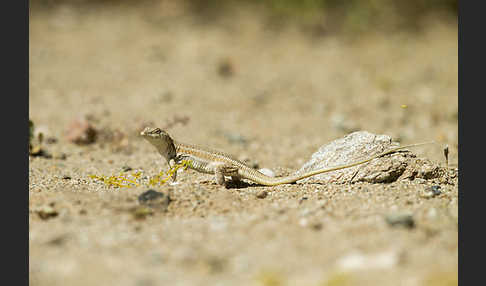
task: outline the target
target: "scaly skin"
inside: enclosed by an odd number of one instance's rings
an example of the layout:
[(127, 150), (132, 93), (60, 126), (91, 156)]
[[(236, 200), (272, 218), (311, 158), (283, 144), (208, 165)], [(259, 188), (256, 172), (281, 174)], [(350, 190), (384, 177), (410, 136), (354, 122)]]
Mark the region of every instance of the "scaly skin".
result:
[[(246, 164), (238, 160), (232, 155), (219, 151), (194, 145), (177, 142), (172, 139), (168, 133), (158, 128), (147, 127), (140, 133), (144, 138), (152, 144), (167, 161), (169, 165), (179, 163), (183, 160), (189, 161), (189, 168), (202, 173), (214, 174), (216, 182), (221, 185), (225, 185), (225, 176), (231, 176), (233, 180), (245, 179), (261, 185), (270, 186), (293, 183), (299, 180), (319, 174), (347, 168), (366, 163), (382, 156), (407, 148), (432, 143), (430, 142), (414, 144), (393, 148), (380, 154), (373, 156), (363, 160), (343, 165), (311, 171), (301, 174), (282, 177), (270, 177), (252, 168)], [(177, 180), (174, 174), (173, 181)]]

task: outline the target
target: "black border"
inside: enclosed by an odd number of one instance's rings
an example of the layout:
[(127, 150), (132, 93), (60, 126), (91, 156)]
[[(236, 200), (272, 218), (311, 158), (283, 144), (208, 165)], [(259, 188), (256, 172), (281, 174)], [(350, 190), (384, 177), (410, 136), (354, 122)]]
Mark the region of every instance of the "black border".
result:
[(29, 164), (28, 147), (28, 124), (29, 112), (28, 108), (29, 84), (29, 1), (4, 1), (0, 26), (2, 31), (2, 66), (3, 72), (2, 81), (2, 134), (1, 138), (2, 146), (2, 172), (3, 176), (2, 201), (2, 214), (1, 218), (2, 232), (2, 245), (6, 267), (2, 273), (7, 276), (1, 278), (6, 284), (29, 285), (29, 198), (28, 191), (29, 187), (28, 168)]
[[(481, 178), (485, 174), (481, 163), (477, 164), (466, 163), (471, 156), (477, 156), (482, 153), (484, 140), (480, 137), (484, 130), (484, 107), (479, 100), (485, 95), (484, 78), (485, 59), (483, 55), (486, 50), (486, 46), (483, 40), (484, 36), (484, 8), (474, 4), (483, 2), (477, 1), (461, 1), (458, 10), (458, 120), (459, 180), (458, 205), (459, 209), (458, 232), (458, 275), (459, 285), (473, 285), (485, 279), (480, 276), (484, 270), (482, 263), (476, 263), (476, 259), (469, 255), (477, 254), (479, 260), (483, 255), (480, 246), (484, 244), (482, 232), (484, 228), (484, 223), (481, 219), (485, 217), (483, 212), (485, 200), (477, 196), (484, 193), (480, 182), (475, 183), (473, 178)], [(470, 99), (476, 97), (478, 101), (476, 105), (472, 104)], [(474, 140), (470, 138), (473, 134), (478, 138)], [(479, 110), (474, 110), (474, 105)]]

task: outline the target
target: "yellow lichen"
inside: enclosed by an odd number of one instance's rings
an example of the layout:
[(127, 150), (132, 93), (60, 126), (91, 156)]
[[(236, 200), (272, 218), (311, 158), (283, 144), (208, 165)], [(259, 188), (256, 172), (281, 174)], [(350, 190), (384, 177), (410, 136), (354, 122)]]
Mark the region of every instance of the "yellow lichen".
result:
[[(92, 179), (100, 181), (111, 187), (119, 188), (137, 186), (141, 185), (141, 176), (143, 172), (139, 171), (131, 174), (127, 174), (121, 173), (118, 175), (105, 176), (91, 175), (87, 176)], [(162, 185), (168, 181), (177, 171), (178, 169), (183, 168), (184, 170), (190, 167), (190, 161), (186, 160), (182, 160), (181, 162), (176, 164), (167, 171), (165, 172), (162, 171), (158, 174), (149, 179), (148, 186)]]
[(88, 176), (92, 179), (104, 182), (106, 185), (120, 188), (125, 187), (137, 186), (140, 184), (135, 180), (138, 178), (132, 179), (128, 178), (129, 175), (124, 174), (120, 174), (118, 175), (104, 176), (90, 175)]

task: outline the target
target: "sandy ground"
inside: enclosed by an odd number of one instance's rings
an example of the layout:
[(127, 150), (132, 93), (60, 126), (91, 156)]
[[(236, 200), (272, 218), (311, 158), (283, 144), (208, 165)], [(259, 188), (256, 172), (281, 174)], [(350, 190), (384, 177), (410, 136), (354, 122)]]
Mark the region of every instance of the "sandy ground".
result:
[[(384, 36), (369, 34), (351, 39), (330, 34), (311, 35), (296, 28), (272, 29), (252, 13), (241, 12), (208, 24), (197, 22), (178, 9), (160, 5), (130, 10), (118, 8), (77, 10), (64, 6), (48, 11), (33, 9), (30, 16), (30, 81), (29, 114), (37, 129), (50, 139), (42, 147), (54, 157), (29, 157), (29, 269), (30, 285), (457, 285), (458, 248), (458, 180), (409, 180), (383, 184), (298, 184), (269, 187), (250, 185), (240, 188), (226, 188), (215, 184), (210, 176), (188, 171), (178, 175), (179, 184), (156, 186), (151, 189), (170, 194), (171, 201), (166, 211), (154, 210), (149, 214), (140, 213), (139, 195), (150, 188), (146, 185), (118, 189), (90, 179), (89, 175), (118, 175), (125, 166), (150, 177), (166, 169), (166, 164), (150, 145), (136, 134), (145, 125), (164, 127), (176, 139), (224, 150), (261, 167), (270, 168), (280, 175), (299, 169), (320, 146), (357, 130), (389, 135), (402, 144), (434, 140), (439, 144), (412, 149), (414, 153), (443, 166), (442, 146), (449, 144), (449, 164), (457, 164), (458, 127), (457, 122), (457, 24), (430, 20), (427, 30), (413, 34), (402, 32)], [(71, 121), (85, 115), (100, 133), (94, 144), (75, 145), (64, 137)], [(387, 218), (411, 213), (412, 227), (391, 225)], [(424, 196), (431, 186), (440, 186), (440, 195)], [(256, 195), (263, 190), (269, 192), (265, 198)]]

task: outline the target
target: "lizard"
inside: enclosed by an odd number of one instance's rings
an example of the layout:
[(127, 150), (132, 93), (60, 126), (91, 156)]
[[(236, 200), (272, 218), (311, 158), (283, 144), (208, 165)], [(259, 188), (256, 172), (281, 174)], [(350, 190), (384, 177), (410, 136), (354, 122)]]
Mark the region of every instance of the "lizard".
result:
[[(185, 159), (189, 168), (201, 173), (214, 174), (217, 185), (226, 185), (225, 176), (230, 176), (234, 182), (245, 179), (264, 186), (273, 186), (294, 183), (302, 179), (323, 173), (330, 172), (355, 166), (366, 163), (382, 156), (407, 148), (432, 143), (430, 142), (412, 144), (393, 148), (378, 154), (362, 160), (342, 165), (332, 167), (309, 171), (302, 174), (297, 174), (281, 177), (274, 177), (268, 176), (251, 167), (245, 163), (237, 159), (232, 155), (220, 151), (205, 147), (175, 141), (167, 132), (159, 128), (147, 127), (139, 134), (145, 139), (154, 146), (157, 150), (166, 160), (170, 169), (175, 164), (180, 163)], [(176, 172), (171, 179), (176, 183)]]

